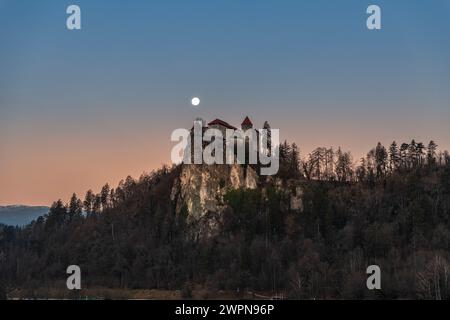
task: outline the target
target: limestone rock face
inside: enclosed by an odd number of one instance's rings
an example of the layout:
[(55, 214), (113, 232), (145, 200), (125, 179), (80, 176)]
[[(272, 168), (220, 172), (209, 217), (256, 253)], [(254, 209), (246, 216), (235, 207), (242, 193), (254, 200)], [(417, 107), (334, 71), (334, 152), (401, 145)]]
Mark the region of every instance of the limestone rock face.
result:
[(224, 197), (230, 190), (237, 189), (252, 189), (261, 188), (262, 196), (267, 195), (267, 189), (269, 186), (274, 187), (282, 195), (285, 200), (283, 208), (286, 210), (291, 210), (301, 213), (303, 210), (303, 189), (300, 181), (292, 179), (287, 180), (283, 180), (278, 177), (270, 176), (259, 176), (253, 167), (234, 164), (235, 165), (188, 165), (184, 164), (180, 166), (179, 176), (175, 180), (171, 192), (171, 199), (175, 205), (176, 213), (180, 214), (183, 210), (187, 210), (187, 221), (190, 227), (189, 236), (196, 238), (208, 238), (214, 235), (220, 230), (220, 226), (223, 222), (223, 214), (226, 208), (224, 201)]
[(255, 170), (248, 166), (236, 165), (195, 165), (182, 165), (179, 178), (175, 183), (172, 189), (171, 197), (176, 205), (176, 211), (180, 212), (183, 206), (187, 207), (189, 220), (197, 220), (203, 218), (208, 212), (219, 213), (224, 209), (223, 197), (229, 189), (247, 188), (252, 189), (257, 188), (259, 178)]

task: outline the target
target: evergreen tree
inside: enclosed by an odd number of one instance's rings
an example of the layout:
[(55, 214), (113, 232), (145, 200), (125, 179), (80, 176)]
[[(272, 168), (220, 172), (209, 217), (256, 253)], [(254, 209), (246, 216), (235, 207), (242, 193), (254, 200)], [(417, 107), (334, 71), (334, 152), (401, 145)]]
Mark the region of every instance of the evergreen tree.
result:
[(68, 220), (67, 209), (63, 203), (60, 198), (59, 200), (53, 203), (49, 211), (48, 217), (47, 220), (47, 225), (52, 228), (57, 227), (59, 227), (65, 224)]
[(378, 143), (375, 149), (375, 153), (376, 171), (376, 175), (378, 179), (385, 176), (386, 172), (388, 155), (386, 150), (384, 146), (379, 142)]
[(418, 163), (417, 150), (417, 145), (414, 139), (413, 139), (409, 145), (408, 149), (409, 167), (411, 169), (415, 168), (416, 167)]
[(279, 153), (280, 161), (285, 162), (283, 163), (288, 163), (289, 159), (290, 149), (290, 147), (286, 140), (281, 144), (280, 143)]
[(69, 221), (73, 221), (77, 219), (81, 218), (82, 214), (83, 206), (82, 200), (78, 199), (75, 193), (73, 193), (69, 203), (68, 213), (68, 217)]
[(297, 145), (294, 142), (291, 147), (290, 154), (290, 167), (293, 179), (294, 178), (298, 178), (300, 175), (300, 166), (299, 153)]
[(92, 190), (88, 190), (86, 193), (84, 202), (83, 203), (84, 210), (85, 210), (87, 214), (91, 214), (93, 212), (95, 197), (95, 195)]
[(400, 158), (398, 146), (396, 142), (397, 141), (393, 141), (389, 148), (389, 168), (391, 172), (395, 172), (398, 169), (400, 161)]
[(102, 209), (104, 210), (107, 208), (108, 208), (110, 200), (110, 188), (109, 184), (105, 184), (102, 188), (100, 193)]
[(95, 214), (100, 214), (102, 210), (102, 199), (100, 194), (96, 194), (98, 195), (95, 195), (93, 206), (93, 211), (91, 211)]
[(406, 170), (409, 169), (410, 165), (409, 157), (408, 156), (409, 144), (405, 143), (402, 143), (400, 149), (400, 153), (401, 165), (402, 169)]
[(422, 166), (423, 164), (423, 159), (425, 147), (423, 143), (422, 142), (418, 142), (416, 146), (416, 152), (417, 164), (418, 166)]

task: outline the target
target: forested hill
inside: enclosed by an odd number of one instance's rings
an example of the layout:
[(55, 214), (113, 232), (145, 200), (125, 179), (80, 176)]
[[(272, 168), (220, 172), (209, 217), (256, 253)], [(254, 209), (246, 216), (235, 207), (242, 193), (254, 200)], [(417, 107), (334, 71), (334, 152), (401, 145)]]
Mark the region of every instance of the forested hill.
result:
[[(26, 228), (0, 227), (0, 280), (5, 288), (65, 287), (66, 267), (76, 263), (83, 271), (83, 287), (147, 288), (179, 290), (188, 298), (192, 287), (199, 286), (212, 295), (219, 290), (283, 293), (290, 298), (314, 299), (343, 298), (357, 299), (368, 298), (409, 298), (450, 299), (450, 171), (450, 155), (446, 152), (438, 152), (434, 142), (426, 146), (413, 142), (406, 144), (392, 144), (388, 149), (379, 144), (355, 168), (350, 153), (319, 147), (303, 161), (299, 160), (297, 146), (285, 143), (280, 148), (281, 166), (278, 177), (287, 188), (293, 180), (302, 185), (302, 209), (292, 210), (282, 188), (268, 180), (255, 189), (231, 189), (224, 197), (227, 209), (222, 213), (217, 233), (209, 237), (198, 238), (192, 234), (193, 222), (188, 223), (186, 207), (177, 214), (170, 196), (172, 187), (179, 175), (180, 167), (164, 168), (135, 180), (129, 177), (113, 190), (106, 184), (98, 195), (89, 190), (83, 202), (74, 195), (66, 206), (61, 200), (54, 203), (46, 217), (40, 218)], [(366, 267), (372, 264), (380, 265), (382, 275), (382, 291), (371, 292), (366, 289)]]

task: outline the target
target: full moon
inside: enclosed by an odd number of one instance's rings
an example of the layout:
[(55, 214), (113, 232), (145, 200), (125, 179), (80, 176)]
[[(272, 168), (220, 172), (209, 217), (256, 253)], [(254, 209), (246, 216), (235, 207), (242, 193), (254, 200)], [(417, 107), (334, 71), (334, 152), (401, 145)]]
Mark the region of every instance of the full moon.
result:
[(193, 106), (198, 106), (200, 103), (200, 99), (197, 97), (193, 97), (195, 98), (192, 98), (191, 102)]

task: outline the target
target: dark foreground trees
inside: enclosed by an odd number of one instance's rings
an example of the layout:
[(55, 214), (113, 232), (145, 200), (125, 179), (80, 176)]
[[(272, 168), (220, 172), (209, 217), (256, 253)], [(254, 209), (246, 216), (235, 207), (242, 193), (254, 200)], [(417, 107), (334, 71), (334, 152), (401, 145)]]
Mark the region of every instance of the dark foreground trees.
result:
[[(74, 194), (67, 206), (61, 201), (55, 202), (47, 216), (22, 229), (0, 226), (0, 282), (7, 288), (65, 287), (65, 268), (71, 264), (79, 264), (83, 273), (83, 285), (125, 288), (185, 289), (197, 284), (211, 290), (256, 291), (267, 293), (282, 293), (291, 298), (309, 299), (316, 298), (391, 298), (450, 299), (450, 166), (445, 153), (438, 153), (432, 143), (426, 152), (415, 142), (399, 147), (395, 143), (387, 149), (379, 145), (364, 159), (364, 167), (352, 168), (349, 153), (322, 148), (315, 151), (311, 164), (300, 163), (297, 148), (284, 144), (279, 181), (270, 178), (256, 190), (231, 190), (223, 197), (229, 208), (222, 215), (218, 233), (210, 237), (195, 237), (186, 219), (186, 209), (177, 214), (170, 198), (171, 188), (180, 168), (164, 168), (135, 180), (129, 177), (113, 190), (106, 185), (98, 195), (89, 190), (83, 204)], [(382, 273), (382, 291), (371, 292), (366, 289), (366, 267), (372, 264), (380, 265)], [(289, 193), (292, 184), (301, 184), (303, 193), (301, 210), (291, 210)], [(294, 164), (299, 170), (294, 177), (288, 174)], [(304, 170), (309, 169), (309, 180)]]

